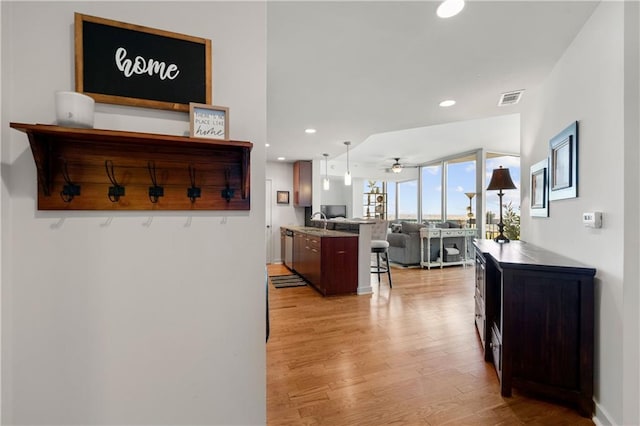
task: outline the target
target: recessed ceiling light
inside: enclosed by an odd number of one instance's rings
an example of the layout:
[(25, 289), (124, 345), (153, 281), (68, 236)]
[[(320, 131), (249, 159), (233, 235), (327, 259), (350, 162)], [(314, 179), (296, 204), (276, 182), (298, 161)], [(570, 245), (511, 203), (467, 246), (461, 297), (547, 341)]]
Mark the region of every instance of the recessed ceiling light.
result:
[(309, 134), (313, 134), (316, 133), (316, 129), (311, 128), (307, 128), (306, 130), (305, 128), (305, 133)]
[(265, 143), (265, 147), (270, 147), (270, 144), (269, 143)]
[(456, 101), (454, 100), (445, 100), (441, 102), (440, 102), (439, 106), (442, 107), (448, 107), (452, 106), (456, 104)]
[(465, 0), (446, 0), (437, 8), (437, 15), (441, 18), (449, 18), (454, 16), (461, 12), (465, 5)]
[(277, 160), (282, 161), (286, 160), (285, 159), (285, 157), (278, 157)]

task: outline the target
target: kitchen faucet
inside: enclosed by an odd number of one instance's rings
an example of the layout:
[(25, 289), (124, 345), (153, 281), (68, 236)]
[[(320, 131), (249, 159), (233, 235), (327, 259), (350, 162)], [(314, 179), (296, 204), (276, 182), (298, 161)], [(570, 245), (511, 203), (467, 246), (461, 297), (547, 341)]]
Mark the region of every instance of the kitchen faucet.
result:
[(318, 214), (320, 214), (324, 221), (324, 228), (323, 228), (326, 232), (327, 228), (327, 217), (325, 213), (321, 211), (320, 211), (313, 213), (310, 218), (310, 220), (314, 220), (312, 219)]

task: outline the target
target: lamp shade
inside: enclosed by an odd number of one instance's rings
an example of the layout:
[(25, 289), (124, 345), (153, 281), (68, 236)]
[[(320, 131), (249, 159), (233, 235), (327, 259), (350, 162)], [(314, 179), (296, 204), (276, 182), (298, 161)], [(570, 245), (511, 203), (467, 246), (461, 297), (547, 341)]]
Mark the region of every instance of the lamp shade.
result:
[(499, 169), (494, 169), (492, 175), (490, 182), (486, 190), (516, 189), (517, 188), (513, 182), (510, 175), (508, 167), (503, 169), (501, 165)]

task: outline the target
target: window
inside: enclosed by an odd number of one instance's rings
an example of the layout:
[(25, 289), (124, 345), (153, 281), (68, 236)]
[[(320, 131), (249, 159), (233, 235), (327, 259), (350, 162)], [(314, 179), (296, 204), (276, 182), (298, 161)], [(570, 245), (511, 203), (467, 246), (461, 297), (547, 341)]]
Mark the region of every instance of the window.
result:
[(442, 217), (442, 166), (439, 164), (423, 167), (421, 170), (422, 192), (421, 204), (422, 208), (422, 221), (441, 221)]
[(388, 182), (387, 185), (387, 216), (389, 220), (393, 220), (398, 219), (396, 212), (396, 182)]
[(410, 181), (398, 182), (397, 186), (398, 196), (398, 205), (397, 218), (405, 220), (417, 220), (418, 218), (417, 210), (418, 194), (417, 188), (418, 180), (408, 180)]
[(469, 216), (468, 217), (469, 198), (465, 193), (476, 193), (476, 164), (475, 154), (468, 156), (446, 161), (447, 172), (446, 213), (446, 219), (460, 222), (461, 227), (468, 222)]

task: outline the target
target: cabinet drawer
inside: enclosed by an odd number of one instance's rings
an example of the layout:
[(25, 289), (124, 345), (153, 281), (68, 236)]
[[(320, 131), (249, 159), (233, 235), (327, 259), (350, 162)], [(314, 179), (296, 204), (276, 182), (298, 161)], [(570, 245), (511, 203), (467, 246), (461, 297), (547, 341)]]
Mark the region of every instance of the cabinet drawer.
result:
[(420, 231), (420, 236), (423, 238), (439, 238), (441, 234), (441, 229), (440, 229), (421, 228)]
[(313, 237), (309, 237), (309, 242), (308, 240), (309, 247), (310, 247), (319, 251), (321, 247), (321, 243), (320, 238), (311, 236)]
[(465, 231), (460, 229), (458, 230), (454, 230), (448, 229), (450, 230), (442, 230), (442, 237), (452, 237), (465, 236)]

